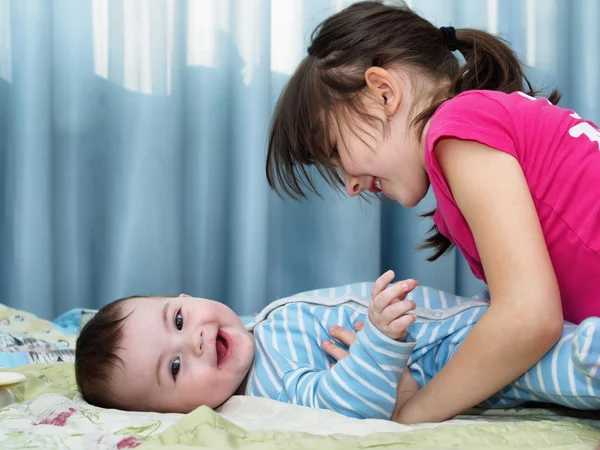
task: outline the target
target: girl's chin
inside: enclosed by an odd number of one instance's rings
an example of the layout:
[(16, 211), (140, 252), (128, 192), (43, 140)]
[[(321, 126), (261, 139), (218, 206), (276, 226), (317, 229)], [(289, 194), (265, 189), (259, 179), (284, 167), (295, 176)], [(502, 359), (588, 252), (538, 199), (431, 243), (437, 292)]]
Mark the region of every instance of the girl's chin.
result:
[(378, 194), (385, 199), (396, 201), (397, 201), (392, 193), (388, 191), (383, 191), (383, 190)]

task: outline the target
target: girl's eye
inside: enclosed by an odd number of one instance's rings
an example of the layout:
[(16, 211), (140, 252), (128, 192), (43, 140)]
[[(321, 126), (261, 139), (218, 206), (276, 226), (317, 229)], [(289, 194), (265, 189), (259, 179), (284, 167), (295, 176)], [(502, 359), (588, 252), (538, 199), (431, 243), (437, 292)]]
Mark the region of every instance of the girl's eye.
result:
[(176, 358), (171, 364), (170, 371), (172, 376), (175, 381), (180, 370), (181, 362), (180, 363), (180, 358)]
[(183, 318), (181, 312), (181, 310), (178, 310), (176, 314), (174, 319), (174, 323), (176, 327), (178, 330), (182, 330), (183, 324)]
[(338, 149), (336, 144), (332, 149), (330, 154), (330, 158), (333, 159), (337, 159), (339, 158), (339, 154)]

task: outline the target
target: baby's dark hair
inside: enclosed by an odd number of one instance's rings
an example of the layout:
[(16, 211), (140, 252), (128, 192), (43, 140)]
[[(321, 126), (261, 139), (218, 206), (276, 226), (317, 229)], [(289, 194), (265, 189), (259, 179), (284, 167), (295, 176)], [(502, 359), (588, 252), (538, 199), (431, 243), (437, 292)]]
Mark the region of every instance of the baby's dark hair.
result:
[(128, 316), (124, 314), (124, 305), (126, 301), (137, 297), (128, 297), (111, 302), (100, 309), (81, 330), (76, 343), (75, 370), (76, 381), (80, 392), (88, 403), (105, 408), (120, 408), (117, 400), (111, 389), (111, 379), (116, 368), (124, 363), (116, 353), (121, 347), (123, 336), (123, 326)]
[[(344, 120), (360, 117), (371, 123), (381, 123), (379, 119), (367, 114), (358, 96), (366, 90), (365, 71), (372, 66), (386, 68), (401, 64), (411, 75), (428, 80), (439, 87), (439, 92), (432, 92), (433, 103), (416, 117), (414, 123), (421, 137), (428, 121), (442, 103), (465, 91), (481, 89), (507, 92), (522, 91), (530, 95), (536, 95), (515, 53), (503, 40), (487, 32), (471, 29), (459, 29), (455, 31), (456, 43), (453, 47), (463, 55), (465, 62), (462, 67), (448, 46), (447, 34), (403, 5), (387, 5), (379, 1), (364, 1), (353, 4), (322, 22), (313, 33), (307, 56), (302, 61), (283, 91), (276, 106), (271, 126), (266, 164), (266, 174), (270, 186), (280, 194), (297, 199), (304, 198), (308, 190), (318, 194), (308, 168), (312, 165), (331, 186), (338, 187), (344, 185), (337, 168), (331, 161), (332, 149), (328, 130), (333, 112)], [(429, 260), (435, 260), (452, 248), (452, 243), (434, 226), (430, 229), (431, 235), (421, 247), (435, 250)], [(558, 103), (560, 95), (555, 89), (548, 98), (554, 104)]]

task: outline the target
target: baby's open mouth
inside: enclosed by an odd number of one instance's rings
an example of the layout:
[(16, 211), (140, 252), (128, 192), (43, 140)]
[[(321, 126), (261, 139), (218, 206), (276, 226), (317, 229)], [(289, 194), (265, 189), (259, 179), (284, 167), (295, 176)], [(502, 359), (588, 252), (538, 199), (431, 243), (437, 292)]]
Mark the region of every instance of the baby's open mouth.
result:
[(221, 364), (229, 355), (229, 336), (224, 333), (219, 329), (216, 340), (217, 366)]

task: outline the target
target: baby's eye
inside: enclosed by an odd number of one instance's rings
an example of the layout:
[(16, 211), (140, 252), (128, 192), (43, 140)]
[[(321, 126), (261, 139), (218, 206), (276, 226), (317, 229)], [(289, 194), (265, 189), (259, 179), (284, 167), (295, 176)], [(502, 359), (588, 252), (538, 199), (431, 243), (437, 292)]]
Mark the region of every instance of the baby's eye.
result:
[(174, 323), (177, 329), (180, 330), (182, 329), (183, 325), (183, 317), (181, 313), (181, 310), (178, 310), (176, 314), (174, 319)]
[(180, 370), (181, 362), (180, 363), (180, 358), (176, 358), (171, 364), (170, 373), (175, 381)]

